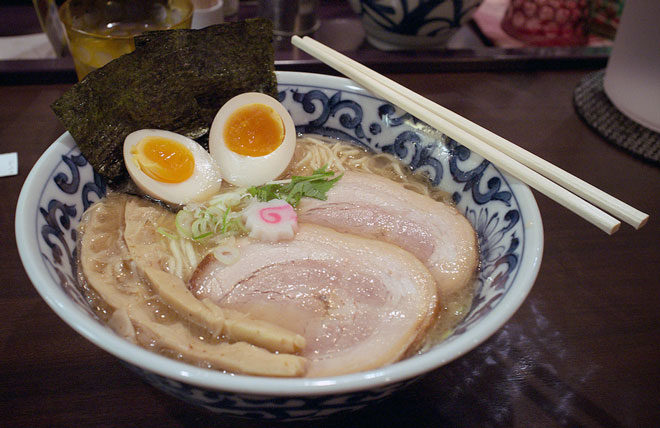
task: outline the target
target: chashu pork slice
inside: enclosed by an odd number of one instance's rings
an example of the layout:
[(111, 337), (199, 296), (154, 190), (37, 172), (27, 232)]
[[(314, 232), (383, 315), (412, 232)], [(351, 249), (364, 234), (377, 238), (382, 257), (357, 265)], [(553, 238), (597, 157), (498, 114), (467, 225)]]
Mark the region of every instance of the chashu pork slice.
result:
[(386, 178), (372, 174), (347, 171), (327, 194), (327, 201), (303, 197), (299, 205), (298, 220), (333, 228), (337, 230), (392, 243), (412, 253), (424, 263), (436, 280), (442, 297), (448, 296), (469, 284), (476, 272), (478, 260), (478, 246), (475, 232), (469, 222), (454, 207), (407, 189), (400, 184)]
[(303, 335), (307, 344), (302, 354), (309, 360), (307, 376), (314, 377), (338, 375), (372, 369), (397, 361), (417, 348), (436, 315), (437, 291), (433, 277), (421, 262), (409, 252), (391, 244), (339, 232), (318, 225), (304, 224), (292, 240), (271, 244), (244, 238), (238, 241), (240, 259), (232, 265), (224, 265), (211, 254), (200, 263), (190, 282), (191, 289), (200, 299), (210, 298), (222, 307), (240, 310), (253, 317), (274, 323)]

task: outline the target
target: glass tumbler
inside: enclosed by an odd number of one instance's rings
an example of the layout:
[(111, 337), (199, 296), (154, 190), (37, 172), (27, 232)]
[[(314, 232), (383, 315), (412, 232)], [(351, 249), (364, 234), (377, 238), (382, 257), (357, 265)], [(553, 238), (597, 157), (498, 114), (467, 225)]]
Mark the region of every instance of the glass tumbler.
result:
[(190, 28), (193, 11), (191, 0), (155, 0), (151, 1), (111, 0), (68, 0), (59, 8), (59, 16), (64, 26), (68, 46), (72, 55), (78, 79), (81, 80), (91, 71), (101, 67), (112, 60), (135, 49), (133, 38), (145, 31)]

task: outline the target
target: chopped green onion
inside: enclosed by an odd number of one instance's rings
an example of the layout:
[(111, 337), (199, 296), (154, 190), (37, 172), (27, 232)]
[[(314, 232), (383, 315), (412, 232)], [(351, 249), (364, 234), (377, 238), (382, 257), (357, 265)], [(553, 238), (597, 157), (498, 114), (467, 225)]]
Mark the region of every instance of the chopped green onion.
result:
[(176, 215), (176, 223), (177, 229), (181, 235), (195, 241), (199, 241), (219, 233), (226, 234), (234, 234), (243, 230), (242, 224), (240, 220), (240, 213), (232, 209), (239, 206), (245, 197), (251, 197), (242, 189), (236, 191), (217, 195), (212, 198), (206, 203), (201, 205), (197, 204), (186, 206)]
[(159, 227), (158, 229), (157, 227), (157, 232), (166, 237), (170, 239), (177, 239), (178, 237), (172, 232), (163, 227)]
[[(204, 204), (192, 204), (185, 207), (176, 214), (175, 225), (179, 235), (194, 241), (199, 241), (217, 234), (226, 235), (234, 235), (245, 231), (245, 227), (241, 219), (242, 204), (244, 199), (254, 197), (262, 201), (268, 201), (274, 199), (283, 199), (293, 206), (296, 206), (302, 197), (310, 197), (325, 200), (327, 191), (341, 178), (332, 171), (327, 171), (325, 166), (316, 170), (309, 176), (294, 176), (290, 179), (274, 181), (261, 186), (255, 186), (248, 189), (238, 189), (234, 191), (216, 195)], [(171, 232), (169, 237), (176, 238)]]

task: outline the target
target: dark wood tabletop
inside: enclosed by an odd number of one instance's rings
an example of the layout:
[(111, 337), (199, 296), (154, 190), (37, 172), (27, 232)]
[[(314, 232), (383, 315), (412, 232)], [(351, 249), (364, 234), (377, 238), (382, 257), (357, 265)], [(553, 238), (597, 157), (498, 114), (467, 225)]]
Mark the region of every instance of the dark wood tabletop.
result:
[(578, 427), (632, 428), (660, 426), (660, 168), (635, 157), (598, 137), (576, 114), (572, 104), (573, 91), (581, 78), (596, 70), (528, 70), (519, 71), (405, 74), (389, 74), (392, 78), (526, 148), (651, 215), (648, 225), (637, 231), (625, 225), (611, 237), (536, 192), (545, 230), (545, 249), (540, 273), (528, 298), (513, 318), (486, 342), (458, 360), (436, 370), (387, 399), (362, 410), (308, 423), (282, 424), (215, 416), (172, 398), (144, 383), (118, 360), (85, 340), (57, 317), (37, 294), (21, 265), (15, 244), (14, 227), (15, 208), (20, 188), (38, 157), (64, 130), (48, 106), (71, 85), (65, 84), (0, 86), (0, 152), (18, 152), (20, 172), (17, 176), (0, 178), (3, 200), (0, 216), (0, 227), (7, 232), (7, 241), (0, 248), (3, 281), (0, 290), (0, 424), (5, 427), (211, 427), (262, 427), (266, 426), (337, 427)]

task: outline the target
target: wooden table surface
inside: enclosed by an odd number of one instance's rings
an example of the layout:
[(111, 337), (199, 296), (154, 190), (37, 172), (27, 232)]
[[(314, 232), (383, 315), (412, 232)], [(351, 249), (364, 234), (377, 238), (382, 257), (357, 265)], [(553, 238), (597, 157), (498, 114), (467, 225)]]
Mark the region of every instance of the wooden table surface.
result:
[[(649, 223), (638, 232), (626, 225), (611, 237), (535, 192), (544, 222), (545, 248), (540, 274), (530, 294), (515, 316), (488, 341), (458, 360), (432, 372), (408, 388), (379, 403), (359, 411), (309, 423), (285, 424), (291, 426), (312, 427), (655, 427), (660, 426), (660, 188), (660, 168), (640, 160), (599, 138), (579, 119), (572, 106), (573, 89), (590, 70), (525, 71), (503, 72), (395, 74), (392, 78), (551, 161), (651, 215)], [(70, 84), (0, 86), (0, 152), (19, 152), (19, 176), (0, 178), (3, 198), (0, 225), (8, 240), (0, 248), (3, 278), (0, 292), (0, 427), (141, 427), (249, 427), (280, 426), (284, 424), (219, 417), (180, 402), (143, 383), (118, 360), (86, 341), (58, 318), (40, 298), (23, 270), (16, 248), (14, 232), (15, 207), (22, 184), (39, 155), (65, 130), (48, 107)]]

